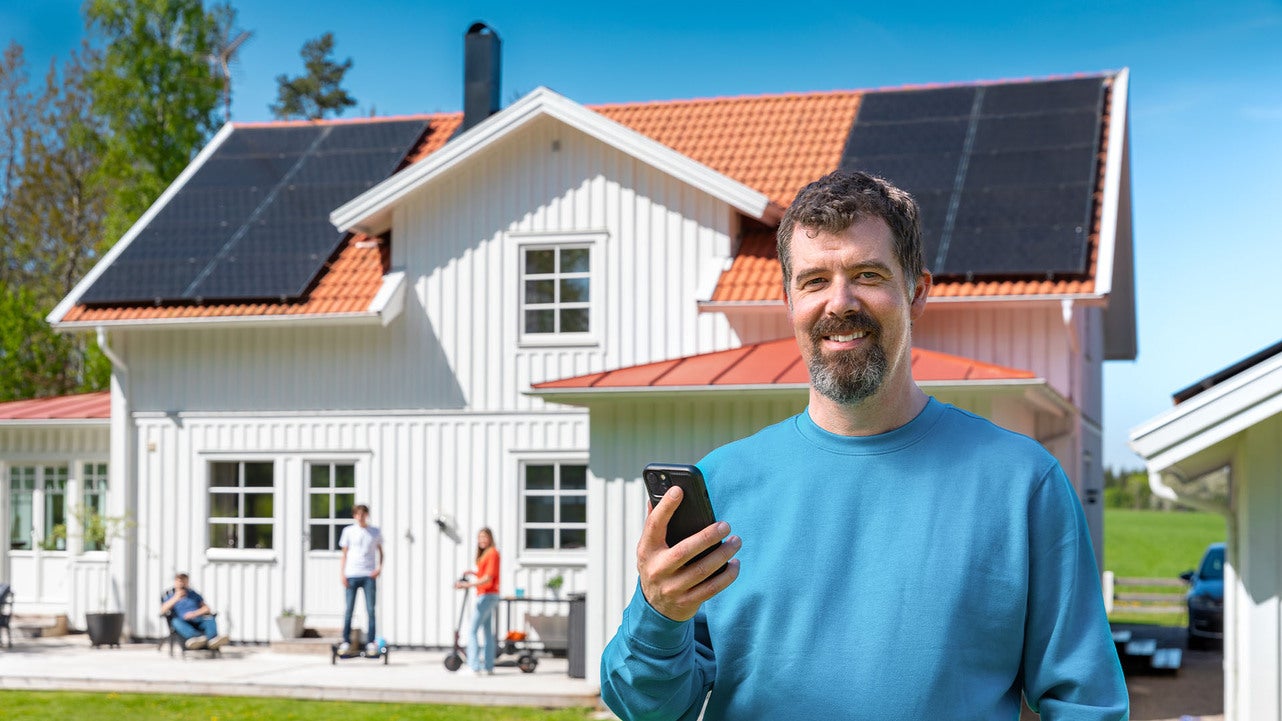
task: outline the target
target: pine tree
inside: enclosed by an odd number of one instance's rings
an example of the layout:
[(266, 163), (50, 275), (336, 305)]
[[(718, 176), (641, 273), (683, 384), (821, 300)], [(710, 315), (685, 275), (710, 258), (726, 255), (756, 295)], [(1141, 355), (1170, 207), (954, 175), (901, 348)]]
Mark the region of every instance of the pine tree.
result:
[(334, 46), (333, 34), (328, 32), (319, 38), (305, 42), (301, 52), (307, 74), (291, 78), (284, 74), (277, 76), (278, 90), (278, 101), (268, 107), (275, 117), (282, 119), (297, 118), (312, 120), (322, 119), (327, 114), (341, 115), (345, 108), (355, 106), (357, 102), (341, 85), (345, 73), (352, 67), (353, 61), (349, 58), (339, 65), (331, 57)]

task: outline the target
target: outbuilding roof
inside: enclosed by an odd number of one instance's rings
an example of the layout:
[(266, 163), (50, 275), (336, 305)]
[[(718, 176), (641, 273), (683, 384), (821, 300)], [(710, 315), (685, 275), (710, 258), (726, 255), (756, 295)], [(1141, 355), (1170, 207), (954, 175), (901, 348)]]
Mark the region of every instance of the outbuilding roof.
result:
[(0, 424), (16, 421), (28, 422), (35, 421), (104, 421), (110, 418), (110, 391), (100, 391), (81, 394), (4, 402), (0, 404)]

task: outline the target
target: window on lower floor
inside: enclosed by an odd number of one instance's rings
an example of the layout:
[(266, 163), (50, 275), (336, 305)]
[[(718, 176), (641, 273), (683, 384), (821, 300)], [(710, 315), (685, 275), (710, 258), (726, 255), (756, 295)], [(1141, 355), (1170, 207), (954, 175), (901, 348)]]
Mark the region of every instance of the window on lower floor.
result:
[(66, 493), (68, 478), (67, 466), (55, 465), (39, 466), (14, 466), (9, 469), (10, 509), (10, 548), (16, 550), (31, 550), (38, 546), (45, 550), (66, 550), (67, 537), (66, 518)]
[(210, 463), (209, 488), (209, 546), (213, 548), (234, 549), (270, 549), (274, 547), (273, 527), (275, 494), (274, 479), (274, 464), (270, 461), (219, 461)]
[(309, 549), (315, 551), (340, 551), (338, 544), (343, 528), (353, 523), (352, 512), (355, 505), (355, 465), (351, 463), (309, 463), (308, 511)]
[(525, 463), (522, 474), (521, 487), (523, 549), (529, 551), (586, 549), (587, 515), (587, 465), (582, 463), (556, 462), (544, 463)]
[[(106, 514), (106, 498), (108, 483), (107, 463), (102, 463), (83, 463), (82, 490), (83, 516), (88, 517), (91, 513), (103, 518)], [(104, 550), (103, 542), (86, 540), (84, 546), (84, 551)]]

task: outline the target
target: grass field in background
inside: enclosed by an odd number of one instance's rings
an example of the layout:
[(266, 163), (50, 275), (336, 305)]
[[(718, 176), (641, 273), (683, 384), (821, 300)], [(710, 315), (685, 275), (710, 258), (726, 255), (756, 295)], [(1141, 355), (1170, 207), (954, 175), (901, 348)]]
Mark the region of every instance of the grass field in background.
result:
[(584, 721), (591, 718), (592, 711), (587, 709), (553, 709), (430, 705), (333, 701), (309, 701), (292, 699), (200, 696), (157, 694), (111, 694), (45, 691), (0, 691), (0, 716), (7, 721), (26, 721), (91, 718), (97, 721), (238, 721), (244, 720), (301, 721)]
[[(1225, 519), (1221, 516), (1202, 512), (1104, 509), (1104, 570), (1112, 571), (1116, 577), (1178, 578), (1180, 573), (1195, 568), (1208, 544), (1226, 539)], [(1187, 623), (1186, 613), (1172, 614), (1142, 614), (1119, 611), (1109, 616), (1112, 622), (1137, 623), (1182, 626)], [(1155, 591), (1171, 592), (1177, 589), (1154, 587)]]

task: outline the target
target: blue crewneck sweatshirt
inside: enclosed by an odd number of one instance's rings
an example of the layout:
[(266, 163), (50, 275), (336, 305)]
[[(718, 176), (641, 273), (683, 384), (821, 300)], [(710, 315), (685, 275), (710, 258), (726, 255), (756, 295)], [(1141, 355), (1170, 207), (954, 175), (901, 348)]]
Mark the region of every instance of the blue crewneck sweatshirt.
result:
[(820, 429), (805, 412), (716, 450), (700, 462), (717, 513), (743, 540), (740, 577), (688, 622), (673, 622), (651, 608), (638, 589), (602, 659), (602, 697), (621, 719), (697, 719), (707, 696), (706, 720), (838, 718), (883, 721), (933, 719), (1018, 719), (1021, 691), (1044, 719), (1126, 719), (1128, 697), (1103, 606), (1089, 535), (1077, 497), (1057, 462), (1038, 443), (933, 398), (915, 420), (877, 436), (844, 437)]

